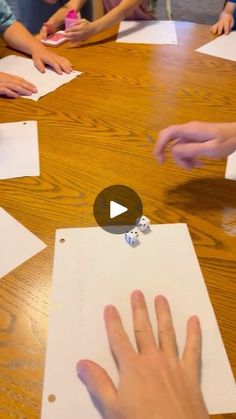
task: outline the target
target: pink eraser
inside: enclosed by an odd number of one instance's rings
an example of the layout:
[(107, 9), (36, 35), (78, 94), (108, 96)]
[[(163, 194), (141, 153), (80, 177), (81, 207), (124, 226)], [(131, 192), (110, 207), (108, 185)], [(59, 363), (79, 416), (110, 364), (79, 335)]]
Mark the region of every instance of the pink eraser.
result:
[(76, 19), (77, 19), (77, 14), (75, 10), (73, 9), (69, 11), (65, 17), (67, 18)]
[(67, 13), (67, 14), (65, 18), (65, 29), (69, 29), (69, 28), (73, 27), (77, 20), (80, 19), (80, 13), (77, 14), (75, 10), (73, 9), (71, 10)]

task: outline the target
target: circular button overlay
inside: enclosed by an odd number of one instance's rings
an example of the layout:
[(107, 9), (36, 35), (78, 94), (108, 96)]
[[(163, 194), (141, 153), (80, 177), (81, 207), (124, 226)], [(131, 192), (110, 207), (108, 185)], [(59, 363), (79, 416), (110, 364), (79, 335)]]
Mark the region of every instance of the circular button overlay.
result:
[(136, 220), (143, 215), (143, 207), (141, 199), (134, 190), (124, 185), (112, 185), (102, 190), (98, 195), (95, 200), (93, 208), (94, 217), (98, 225), (108, 232), (114, 234), (122, 234), (133, 229), (136, 224)]

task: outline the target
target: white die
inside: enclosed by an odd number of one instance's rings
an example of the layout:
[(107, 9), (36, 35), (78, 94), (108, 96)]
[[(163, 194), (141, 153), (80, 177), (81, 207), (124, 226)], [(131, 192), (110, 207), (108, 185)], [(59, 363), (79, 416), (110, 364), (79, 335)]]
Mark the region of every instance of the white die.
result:
[(143, 232), (147, 232), (150, 228), (150, 220), (145, 216), (143, 216), (138, 219), (136, 224), (139, 230)]
[(127, 243), (131, 245), (135, 245), (138, 244), (139, 240), (139, 236), (137, 228), (132, 229), (131, 231), (127, 231), (125, 234), (125, 239)]

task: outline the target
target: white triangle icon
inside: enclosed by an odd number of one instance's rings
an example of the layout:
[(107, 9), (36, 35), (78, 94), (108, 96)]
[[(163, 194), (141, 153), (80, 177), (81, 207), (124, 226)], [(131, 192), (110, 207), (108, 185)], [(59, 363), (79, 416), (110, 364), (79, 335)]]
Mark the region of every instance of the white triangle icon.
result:
[(121, 205), (114, 201), (110, 201), (110, 217), (111, 219), (116, 217), (128, 211), (128, 208), (125, 207)]

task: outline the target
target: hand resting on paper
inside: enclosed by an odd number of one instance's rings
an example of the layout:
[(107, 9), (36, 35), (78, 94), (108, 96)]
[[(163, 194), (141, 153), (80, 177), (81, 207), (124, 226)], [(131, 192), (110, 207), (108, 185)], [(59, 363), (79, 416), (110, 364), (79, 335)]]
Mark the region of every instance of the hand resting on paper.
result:
[(202, 166), (201, 157), (206, 157), (212, 159), (225, 158), (236, 150), (236, 122), (230, 123), (215, 123), (199, 122), (195, 121), (180, 125), (174, 125), (162, 130), (159, 134), (159, 138), (155, 147), (154, 153), (159, 163), (163, 163), (165, 158), (165, 152), (168, 146), (176, 164), (186, 169), (190, 169)]
[(60, 56), (52, 51), (49, 50), (42, 45), (38, 42), (38, 44), (32, 51), (32, 58), (34, 62), (36, 68), (41, 72), (45, 72), (45, 69), (47, 65), (51, 66), (58, 74), (62, 74), (64, 72), (68, 74), (71, 73), (72, 69), (72, 65), (69, 60), (68, 60), (64, 57)]
[(218, 20), (211, 28), (212, 33), (219, 35), (220, 35), (224, 32), (225, 34), (229, 34), (234, 25), (235, 21), (234, 18), (234, 14), (236, 9), (236, 5), (234, 1), (226, 1), (225, 4), (224, 8), (220, 15)]
[(26, 95), (28, 96), (32, 94), (37, 92), (37, 87), (32, 84), (24, 79), (4, 72), (0, 72), (0, 96), (2, 95), (11, 98), (17, 98), (21, 96), (22, 95)]
[(232, 13), (228, 13), (224, 11), (223, 11), (220, 16), (218, 21), (211, 27), (211, 32), (214, 34), (221, 35), (222, 33), (229, 34), (229, 33), (234, 25), (234, 17)]
[(187, 329), (187, 334), (183, 356), (179, 358), (178, 354), (174, 328), (168, 302), (162, 295), (155, 298), (155, 308), (158, 326), (158, 340), (150, 324), (144, 296), (140, 291), (134, 291), (131, 297), (134, 331), (138, 352), (133, 348), (125, 331), (116, 308), (112, 306), (107, 306), (104, 313), (106, 328), (110, 346), (117, 363), (119, 371), (119, 383), (117, 388), (104, 369), (97, 364), (88, 360), (82, 360), (78, 362), (77, 369), (79, 377), (85, 385), (95, 406), (99, 411), (104, 419), (205, 419), (209, 418), (200, 388), (201, 340), (201, 332), (198, 318), (194, 316), (188, 320)]
[[(44, 72), (47, 65), (51, 66), (57, 73), (61, 74), (64, 72), (69, 74), (72, 70), (72, 65), (67, 58), (62, 57), (49, 50), (33, 37), (21, 23), (14, 21), (7, 26), (1, 35), (7, 44), (14, 49), (25, 53), (32, 56), (32, 58), (36, 67), (40, 72)], [(20, 77), (15, 76), (4, 72), (0, 72), (0, 96), (4, 96), (12, 98), (17, 98), (23, 95), (30, 95), (37, 92), (36, 86)]]

